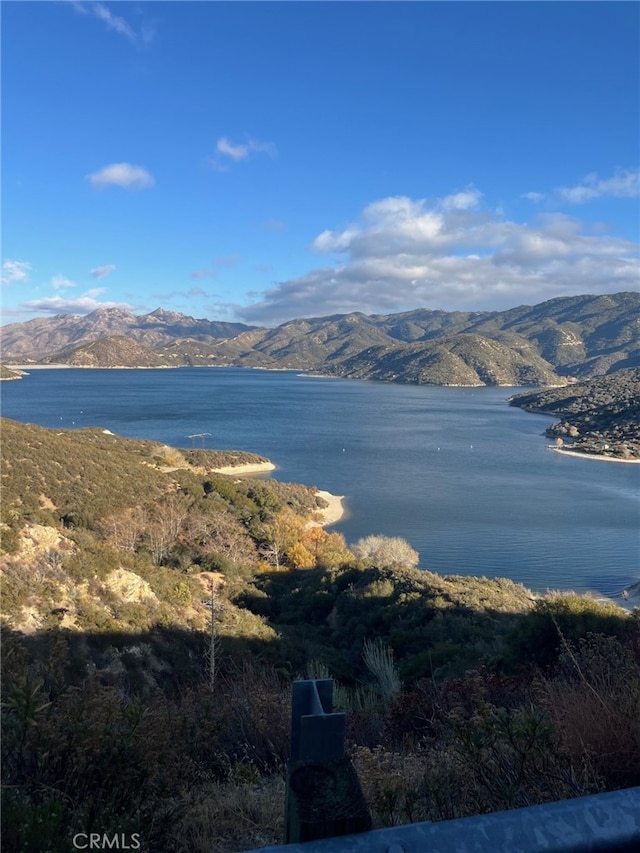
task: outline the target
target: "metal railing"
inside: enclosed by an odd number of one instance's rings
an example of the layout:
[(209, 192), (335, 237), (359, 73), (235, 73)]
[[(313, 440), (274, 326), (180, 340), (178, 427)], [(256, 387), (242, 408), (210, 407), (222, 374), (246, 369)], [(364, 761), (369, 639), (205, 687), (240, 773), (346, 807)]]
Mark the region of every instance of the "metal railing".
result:
[(640, 853), (640, 787), (447, 821), (416, 823), (372, 831), (369, 809), (363, 797), (355, 770), (345, 752), (345, 714), (333, 712), (333, 679), (312, 679), (292, 684), (291, 757), (287, 769), (287, 788), (285, 808), (285, 841), (294, 842), (262, 849), (261, 853)]
[(306, 842), (268, 847), (251, 853), (640, 853), (640, 786), (623, 790), (461, 819), (434, 823), (425, 822)]

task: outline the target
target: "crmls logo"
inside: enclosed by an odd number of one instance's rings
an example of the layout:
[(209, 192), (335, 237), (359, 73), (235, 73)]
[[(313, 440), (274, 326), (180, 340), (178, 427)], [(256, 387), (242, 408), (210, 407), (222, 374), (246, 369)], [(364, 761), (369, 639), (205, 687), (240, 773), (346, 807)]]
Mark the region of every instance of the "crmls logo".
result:
[(96, 833), (78, 833), (73, 838), (73, 845), (75, 849), (80, 850), (140, 850), (141, 848), (139, 833), (134, 833), (127, 837), (124, 833), (117, 833), (112, 835)]

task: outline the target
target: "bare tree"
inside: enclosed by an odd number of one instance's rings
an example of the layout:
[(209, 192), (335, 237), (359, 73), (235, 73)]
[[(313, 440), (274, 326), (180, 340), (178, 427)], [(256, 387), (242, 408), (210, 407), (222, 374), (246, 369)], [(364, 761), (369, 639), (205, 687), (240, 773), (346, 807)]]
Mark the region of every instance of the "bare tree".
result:
[(284, 557), (284, 553), (279, 543), (276, 539), (269, 539), (260, 547), (259, 554), (275, 567), (276, 571), (280, 571), (281, 564)]
[(402, 567), (414, 567), (418, 565), (419, 555), (410, 545), (407, 541), (399, 537), (390, 537), (375, 535), (371, 535), (361, 539), (353, 546), (352, 551), (358, 559), (365, 560), (379, 567), (391, 568)]
[(109, 542), (118, 549), (132, 552), (136, 551), (142, 539), (144, 530), (148, 520), (148, 514), (145, 507), (141, 506), (128, 509), (105, 518), (100, 526), (102, 531)]
[(190, 500), (184, 495), (171, 494), (154, 505), (153, 512), (154, 519), (160, 524), (166, 532), (167, 537), (172, 540), (176, 539), (188, 514)]
[(195, 543), (204, 554), (216, 554), (222, 556), (234, 565), (255, 563), (256, 557), (256, 549), (253, 541), (240, 521), (227, 512), (215, 512), (211, 513), (197, 513), (189, 516), (184, 532), (187, 541)]
[(183, 495), (170, 495), (153, 505), (150, 511), (150, 520), (145, 529), (145, 538), (155, 564), (160, 564), (168, 554), (171, 547), (176, 541), (188, 514), (189, 500)]

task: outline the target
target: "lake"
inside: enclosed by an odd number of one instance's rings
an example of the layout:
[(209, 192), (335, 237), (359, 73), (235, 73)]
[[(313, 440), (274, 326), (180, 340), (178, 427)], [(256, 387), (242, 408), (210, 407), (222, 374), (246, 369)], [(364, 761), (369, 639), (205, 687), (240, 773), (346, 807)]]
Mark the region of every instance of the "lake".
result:
[(552, 452), (542, 432), (553, 419), (507, 406), (506, 399), (524, 388), (445, 388), (314, 377), (290, 371), (267, 371), (236, 368), (187, 368), (172, 370), (114, 370), (58, 369), (34, 370), (22, 380), (2, 383), (3, 416), (48, 427), (100, 426), (122, 436), (153, 439), (178, 447), (191, 447), (193, 433), (207, 433), (205, 448), (249, 450), (267, 456), (278, 466), (275, 478), (305, 483), (346, 496), (347, 517), (332, 528), (344, 534), (349, 544), (370, 533), (405, 537), (420, 554), (420, 566), (441, 573), (508, 577), (538, 591), (566, 588), (614, 596), (639, 577), (640, 466), (579, 459)]

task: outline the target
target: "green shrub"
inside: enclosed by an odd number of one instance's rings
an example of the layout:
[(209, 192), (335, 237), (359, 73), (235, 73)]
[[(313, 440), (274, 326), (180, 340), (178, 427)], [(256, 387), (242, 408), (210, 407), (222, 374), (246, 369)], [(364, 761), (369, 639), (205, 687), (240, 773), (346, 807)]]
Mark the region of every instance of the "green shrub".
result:
[(98, 542), (71, 555), (65, 560), (64, 567), (66, 573), (77, 583), (93, 578), (104, 580), (109, 574), (121, 566), (117, 550)]
[(622, 637), (631, 625), (628, 613), (612, 603), (601, 602), (587, 596), (578, 596), (574, 594), (551, 594), (535, 603), (532, 610), (521, 617), (508, 642), (509, 651), (507, 658), (510, 664), (521, 664), (533, 661), (542, 666), (547, 666), (556, 660), (565, 643), (575, 643), (591, 633)]
[(3, 613), (9, 616), (17, 616), (25, 605), (32, 590), (30, 573), (27, 567), (13, 564), (3, 575), (2, 584), (2, 593), (0, 596), (0, 607)]
[(5, 554), (14, 554), (18, 551), (20, 542), (20, 529), (16, 526), (3, 523), (0, 527), (0, 553)]
[(169, 603), (177, 607), (186, 607), (190, 605), (192, 600), (192, 596), (191, 591), (187, 583), (181, 581), (173, 586), (168, 598)]

